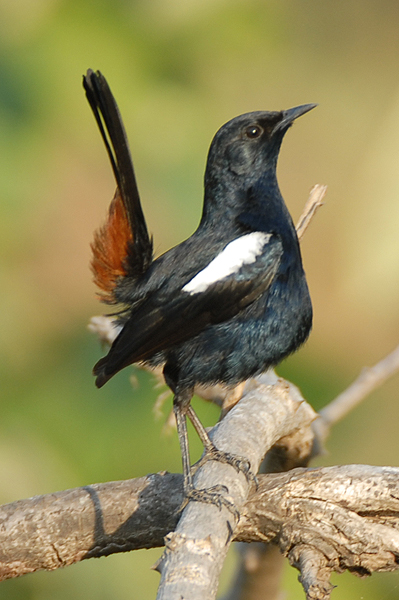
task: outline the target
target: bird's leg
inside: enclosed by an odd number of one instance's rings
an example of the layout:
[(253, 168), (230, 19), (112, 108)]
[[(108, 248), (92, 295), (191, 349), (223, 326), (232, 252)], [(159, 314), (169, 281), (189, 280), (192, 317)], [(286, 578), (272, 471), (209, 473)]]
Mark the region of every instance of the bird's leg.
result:
[(185, 493), (193, 489), (192, 477), (190, 463), (189, 447), (186, 418), (187, 411), (192, 395), (188, 393), (184, 395), (181, 393), (175, 393), (174, 397), (173, 408), (176, 421), (177, 430), (181, 452), (182, 457), (182, 461), (184, 481), (184, 489)]
[[(180, 510), (184, 508), (190, 500), (215, 504), (219, 509), (224, 506), (233, 513), (238, 521), (239, 515), (234, 505), (225, 498), (222, 494), (228, 492), (227, 486), (219, 485), (213, 486), (207, 489), (198, 489), (194, 488), (192, 477), (192, 471), (190, 465), (190, 461), (188, 439), (186, 417), (190, 410), (190, 403), (192, 396), (192, 390), (185, 390), (182, 392), (175, 392), (174, 399), (173, 408), (176, 420), (178, 434), (182, 457), (185, 498)], [(204, 432), (207, 439), (207, 443), (214, 447), (202, 425), (200, 423), (201, 430), (200, 439), (204, 440), (202, 432)], [(196, 419), (199, 423), (199, 418), (195, 416)]]
[(189, 405), (187, 408), (187, 415), (203, 444), (205, 452), (201, 459), (191, 468), (191, 473), (194, 474), (197, 469), (210, 459), (231, 465), (238, 472), (242, 472), (249, 482), (254, 482), (257, 486), (257, 479), (251, 470), (251, 466), (249, 460), (245, 458), (226, 452), (220, 450), (216, 448), (203, 425), (192, 407)]

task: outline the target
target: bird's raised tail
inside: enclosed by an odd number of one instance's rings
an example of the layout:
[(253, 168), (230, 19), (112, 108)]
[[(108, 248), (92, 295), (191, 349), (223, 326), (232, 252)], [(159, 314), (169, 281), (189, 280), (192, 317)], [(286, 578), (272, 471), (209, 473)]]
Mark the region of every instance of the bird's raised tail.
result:
[(126, 134), (118, 107), (105, 78), (99, 71), (95, 72), (89, 69), (83, 79), (83, 85), (108, 153), (118, 187), (110, 206), (107, 221), (95, 234), (92, 246), (93, 255), (92, 266), (95, 282), (102, 292), (102, 298), (105, 302), (112, 303), (119, 302), (113, 293), (120, 277), (129, 277), (136, 278), (143, 274), (151, 263), (153, 258), (153, 246), (147, 228), (141, 204)]

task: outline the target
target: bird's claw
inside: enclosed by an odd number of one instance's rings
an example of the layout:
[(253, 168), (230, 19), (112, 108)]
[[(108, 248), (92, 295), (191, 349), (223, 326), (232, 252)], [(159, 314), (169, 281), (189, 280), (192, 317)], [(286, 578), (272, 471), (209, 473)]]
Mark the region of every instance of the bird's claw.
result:
[(238, 473), (243, 473), (249, 483), (253, 483), (258, 490), (258, 480), (255, 474), (251, 470), (251, 465), (248, 459), (226, 452), (219, 450), (214, 446), (206, 449), (200, 460), (191, 467), (191, 471), (192, 475), (204, 464), (209, 461), (212, 460), (231, 465)]
[(215, 505), (220, 510), (224, 507), (228, 509), (233, 515), (237, 523), (239, 521), (240, 515), (234, 504), (226, 498), (223, 494), (228, 492), (228, 488), (224, 485), (219, 484), (209, 488), (201, 489), (191, 488), (186, 491), (184, 500), (179, 510), (180, 513), (187, 505), (190, 501), (201, 502)]

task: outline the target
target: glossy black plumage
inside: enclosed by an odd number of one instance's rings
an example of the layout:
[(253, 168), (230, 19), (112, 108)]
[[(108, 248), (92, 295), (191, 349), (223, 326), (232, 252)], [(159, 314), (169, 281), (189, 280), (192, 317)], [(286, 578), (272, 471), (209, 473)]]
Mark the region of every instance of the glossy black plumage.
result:
[(312, 310), (295, 229), (278, 187), (276, 175), (277, 158), (283, 137), (295, 118), (312, 109), (316, 105), (307, 105), (280, 112), (256, 112), (244, 114), (226, 123), (216, 134), (209, 150), (205, 176), (205, 193), (202, 217), (198, 228), (192, 236), (152, 262), (152, 247), (142, 211), (125, 134), (116, 104), (103, 76), (90, 70), (84, 80), (85, 89), (107, 147), (133, 237), (125, 255), (126, 275), (117, 279), (113, 293), (113, 301), (122, 305), (121, 321), (123, 327), (108, 354), (95, 365), (96, 385), (100, 387), (121, 369), (134, 362), (145, 361), (154, 365), (163, 364), (166, 381), (175, 393), (175, 411), (186, 414), (195, 384), (221, 383), (232, 386), (277, 364), (305, 341), (311, 328)]

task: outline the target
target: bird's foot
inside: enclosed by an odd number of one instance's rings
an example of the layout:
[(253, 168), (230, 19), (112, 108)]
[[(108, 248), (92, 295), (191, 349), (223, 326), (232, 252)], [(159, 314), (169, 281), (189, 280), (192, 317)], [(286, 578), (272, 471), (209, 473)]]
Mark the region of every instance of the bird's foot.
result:
[(243, 473), (249, 483), (254, 483), (257, 490), (258, 486), (258, 480), (255, 474), (251, 470), (251, 465), (248, 459), (226, 452), (219, 450), (213, 445), (205, 449), (204, 453), (200, 460), (191, 467), (191, 471), (192, 475), (205, 463), (211, 460), (231, 465), (238, 473)]
[(187, 505), (190, 501), (206, 503), (215, 505), (220, 510), (224, 507), (228, 509), (233, 515), (236, 521), (239, 522), (240, 515), (234, 504), (223, 495), (228, 492), (228, 488), (225, 485), (217, 485), (203, 489), (197, 489), (193, 487), (188, 488), (185, 493), (185, 498), (179, 510), (180, 513)]

